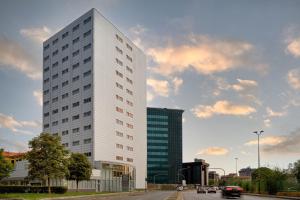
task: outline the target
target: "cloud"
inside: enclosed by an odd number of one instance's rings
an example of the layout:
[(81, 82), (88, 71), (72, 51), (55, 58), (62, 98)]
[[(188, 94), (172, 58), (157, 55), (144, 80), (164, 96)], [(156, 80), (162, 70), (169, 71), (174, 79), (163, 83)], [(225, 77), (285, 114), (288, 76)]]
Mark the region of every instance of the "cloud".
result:
[(148, 91), (147, 92), (147, 102), (149, 102), (153, 100), (154, 98), (154, 94)]
[(178, 94), (179, 88), (183, 83), (183, 80), (181, 78), (175, 77), (175, 79), (174, 77), (172, 81), (174, 88), (174, 93), (177, 94)]
[[(260, 145), (276, 145), (285, 141), (286, 139), (286, 137), (282, 136), (268, 136), (260, 138)], [(258, 142), (257, 139), (255, 140), (251, 140), (244, 144), (247, 146), (257, 145)]]
[(23, 134), (27, 135), (31, 135), (32, 134), (30, 131), (18, 129), (20, 128), (24, 128), (28, 127), (35, 128), (40, 128), (42, 124), (37, 121), (19, 121), (14, 118), (15, 117), (10, 116), (0, 113), (0, 128), (5, 128), (9, 129), (14, 132)]
[(160, 80), (149, 78), (147, 80), (147, 85), (152, 88), (153, 92), (157, 95), (165, 97), (168, 97), (169, 95), (169, 85), (168, 81), (164, 80)]
[(264, 122), (265, 127), (271, 127), (271, 120), (269, 119), (265, 119)]
[(235, 105), (230, 102), (229, 102), (225, 100), (221, 101), (217, 101), (214, 105), (199, 105), (194, 108), (191, 110), (194, 115), (200, 118), (209, 118), (213, 116), (214, 115), (227, 115), (244, 116), (248, 115), (254, 112), (256, 112), (255, 108), (245, 105)]
[(28, 147), (25, 142), (17, 141), (1, 138), (0, 139), (0, 145), (2, 149), (3, 147), (5, 151), (18, 152), (23, 152), (28, 151)]
[(293, 38), (289, 40), (291, 41), (287, 42), (287, 46), (285, 52), (292, 55), (297, 58), (298, 57), (300, 57), (300, 37), (296, 38)]
[(136, 35), (140, 35), (146, 32), (147, 30), (147, 28), (142, 25), (138, 24), (135, 26), (130, 28), (129, 30), (132, 34)]
[(41, 79), (42, 77), (41, 67), (39, 66), (27, 52), (26, 50), (22, 48), (19, 44), (13, 41), (11, 41), (5, 38), (0, 38), (0, 64), (3, 66), (4, 65), (11, 68), (19, 71), (26, 74), (29, 78), (36, 80), (37, 79)]
[(287, 75), (287, 79), (289, 84), (293, 89), (298, 90), (300, 89), (300, 70), (298, 69), (293, 69), (289, 71)]
[(268, 146), (263, 147), (263, 151), (267, 153), (279, 155), (277, 154), (285, 154), (283, 155), (290, 154), (295, 154), (299, 155), (300, 153), (300, 129), (297, 130), (287, 135), (281, 136), (282, 138), (283, 139), (279, 142), (275, 144)]
[(232, 89), (238, 91), (243, 91), (247, 89), (254, 88), (252, 87), (257, 87), (258, 85), (258, 83), (257, 82), (253, 80), (249, 80), (237, 79), (238, 83), (239, 84), (236, 84), (232, 85)]
[(43, 95), (42, 91), (38, 90), (34, 90), (36, 91), (33, 91), (33, 95), (36, 99), (36, 100), (41, 107), (43, 104)]
[(286, 115), (286, 112), (276, 112), (274, 111), (269, 107), (266, 108), (267, 114), (267, 116), (270, 117), (281, 117)]
[(198, 155), (214, 155), (218, 156), (220, 155), (224, 155), (228, 154), (229, 150), (225, 148), (221, 147), (208, 147), (208, 148), (200, 150), (197, 154)]
[(227, 71), (250, 63), (248, 61), (248, 56), (254, 49), (253, 45), (247, 42), (240, 41), (234, 40), (219, 40), (200, 35), (201, 36), (194, 36), (189, 39), (193, 44), (175, 45), (170, 45), (167, 47), (149, 48), (147, 52), (158, 65), (152, 70), (155, 72), (167, 76), (177, 73), (179, 73), (191, 68), (202, 74), (211, 74), (219, 72)]
[(44, 26), (43, 27), (33, 28), (22, 29), (20, 30), (20, 34), (25, 37), (27, 37), (32, 40), (40, 44), (41, 43), (43, 42), (51, 36), (52, 32), (48, 27)]

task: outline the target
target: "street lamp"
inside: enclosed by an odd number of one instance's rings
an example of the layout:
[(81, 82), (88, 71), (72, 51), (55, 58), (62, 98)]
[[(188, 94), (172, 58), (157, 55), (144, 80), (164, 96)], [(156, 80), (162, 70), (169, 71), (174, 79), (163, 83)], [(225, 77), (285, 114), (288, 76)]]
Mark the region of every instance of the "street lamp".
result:
[(235, 162), (236, 166), (236, 176), (238, 176), (237, 169), (237, 164), (238, 158), (237, 157), (235, 158), (236, 164)]
[(256, 131), (252, 132), (255, 133), (258, 137), (258, 168), (260, 168), (260, 146), (259, 141), (260, 135), (265, 131), (262, 130), (258, 132), (259, 131)]
[(179, 175), (181, 175), (185, 180), (185, 176), (179, 172), (181, 172), (181, 171), (191, 168), (189, 167), (185, 168), (182, 168), (178, 170), (177, 176), (178, 182), (179, 180)]

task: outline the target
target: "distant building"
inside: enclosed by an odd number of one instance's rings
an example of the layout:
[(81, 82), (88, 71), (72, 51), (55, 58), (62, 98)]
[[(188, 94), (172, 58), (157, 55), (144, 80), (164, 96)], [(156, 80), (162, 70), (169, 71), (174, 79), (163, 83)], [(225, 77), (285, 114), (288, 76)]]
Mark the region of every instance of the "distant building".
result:
[(204, 161), (206, 160), (200, 159), (195, 159), (195, 161), (193, 162), (182, 163), (181, 177), (183, 179), (185, 179), (187, 184), (198, 184), (203, 186), (205, 185), (209, 185), (208, 178), (209, 180), (208, 174), (208, 170), (209, 164)]
[(242, 176), (247, 177), (245, 176), (251, 177), (252, 173), (257, 169), (255, 169), (248, 167), (247, 168), (243, 168), (239, 170), (239, 176)]
[(154, 108), (147, 107), (147, 177), (148, 183), (158, 183), (167, 184), (176, 183), (179, 181), (178, 174), (180, 172), (182, 163), (182, 113), (185, 111), (178, 109)]
[(216, 173), (216, 171), (209, 171), (208, 176), (209, 176), (209, 180), (210, 184), (217, 185), (218, 185), (219, 180), (220, 178), (219, 174)]
[(11, 162), (11, 164), (15, 165), (17, 161), (21, 161), (24, 158), (25, 154), (24, 152), (8, 152), (4, 151), (3, 153), (3, 157), (10, 162)]

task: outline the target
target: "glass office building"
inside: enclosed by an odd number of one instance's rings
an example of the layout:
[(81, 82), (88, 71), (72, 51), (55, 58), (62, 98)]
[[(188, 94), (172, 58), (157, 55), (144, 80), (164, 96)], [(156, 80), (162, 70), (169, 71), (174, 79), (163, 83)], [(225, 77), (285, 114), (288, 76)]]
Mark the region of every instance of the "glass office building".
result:
[(152, 108), (148, 107), (147, 110), (147, 177), (148, 183), (163, 183), (168, 184), (177, 183), (179, 179), (181, 173), (182, 157), (182, 116), (183, 110), (174, 109), (158, 108)]

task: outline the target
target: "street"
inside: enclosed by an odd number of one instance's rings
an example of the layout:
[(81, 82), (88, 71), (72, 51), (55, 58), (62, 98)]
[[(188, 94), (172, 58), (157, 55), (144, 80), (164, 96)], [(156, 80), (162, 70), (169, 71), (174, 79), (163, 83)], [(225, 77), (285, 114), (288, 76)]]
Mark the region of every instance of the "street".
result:
[[(214, 193), (204, 194), (197, 194), (196, 190), (191, 190), (193, 191), (186, 191), (182, 193), (183, 195), (183, 200), (213, 200), (224, 199), (221, 196), (221, 192)], [(259, 197), (243, 195), (240, 199), (245, 200), (274, 200), (274, 198)], [(277, 197), (276, 199), (278, 199)]]

